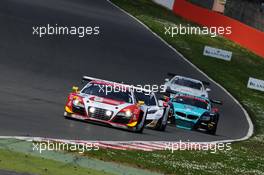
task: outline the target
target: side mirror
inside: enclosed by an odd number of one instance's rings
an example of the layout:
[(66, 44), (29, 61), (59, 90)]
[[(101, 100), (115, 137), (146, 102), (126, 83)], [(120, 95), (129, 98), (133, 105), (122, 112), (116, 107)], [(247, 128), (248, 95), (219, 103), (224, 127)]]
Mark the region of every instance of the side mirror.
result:
[(146, 103), (143, 101), (139, 101), (136, 103), (140, 106), (144, 105)]
[(169, 78), (167, 78), (163, 81), (168, 82), (169, 82)]
[(210, 92), (212, 90), (210, 88), (206, 88), (205, 91)]
[(72, 89), (73, 92), (76, 93), (80, 90), (79, 89), (77, 86), (73, 86)]
[(214, 100), (210, 100), (211, 102), (212, 103), (220, 105), (223, 105), (223, 102), (222, 101)]

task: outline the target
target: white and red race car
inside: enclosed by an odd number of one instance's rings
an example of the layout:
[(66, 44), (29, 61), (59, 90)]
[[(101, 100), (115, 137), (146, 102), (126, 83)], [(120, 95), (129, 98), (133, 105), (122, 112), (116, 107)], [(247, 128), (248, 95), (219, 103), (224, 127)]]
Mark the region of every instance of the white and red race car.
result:
[(68, 118), (72, 118), (82, 120), (97, 122), (106, 124), (111, 126), (125, 129), (140, 133), (143, 132), (146, 120), (146, 117), (148, 109), (144, 104), (144, 102), (136, 100), (134, 93), (130, 86), (123, 84), (94, 78), (85, 76), (82, 79), (89, 82), (79, 91), (77, 87), (73, 87), (73, 92), (69, 94), (67, 102), (65, 108), (64, 116)]

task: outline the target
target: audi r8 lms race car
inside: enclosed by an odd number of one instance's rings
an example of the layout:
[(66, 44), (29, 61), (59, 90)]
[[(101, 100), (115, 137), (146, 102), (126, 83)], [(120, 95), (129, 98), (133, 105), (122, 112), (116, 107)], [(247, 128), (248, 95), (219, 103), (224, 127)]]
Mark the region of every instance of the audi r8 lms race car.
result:
[(212, 103), (216, 103), (220, 104), (220, 102), (214, 101), (209, 99), (205, 97), (201, 97), (189, 95), (187, 94), (179, 93), (174, 96), (174, 97), (170, 99), (170, 107), (171, 105), (169, 116), (170, 114), (170, 121), (171, 123), (176, 125), (176, 127), (191, 130), (198, 130), (205, 131), (210, 134), (214, 134), (216, 133), (219, 117), (219, 109), (215, 107), (213, 107)]
[(148, 111), (146, 119), (146, 126), (160, 131), (164, 131), (166, 129), (168, 117), (169, 109), (168, 103), (162, 100), (158, 100), (156, 95), (152, 92), (144, 91), (137, 92), (139, 91), (135, 91), (135, 93), (137, 100), (142, 101), (144, 101), (144, 105), (148, 108)]
[(182, 76), (176, 75), (172, 73), (168, 73), (169, 76), (173, 76), (173, 78), (169, 79), (165, 79), (165, 88), (168, 94), (169, 93), (175, 93), (179, 92), (196, 96), (202, 96), (208, 98), (208, 92), (211, 91), (209, 88), (205, 88), (204, 84), (205, 85), (209, 85), (209, 83), (207, 82), (203, 82), (199, 80), (194, 79)]
[(65, 109), (64, 116), (68, 118), (72, 118), (82, 120), (97, 122), (103, 123), (111, 126), (125, 129), (137, 132), (142, 132), (144, 128), (146, 118), (147, 110), (143, 104), (143, 102), (136, 100), (135, 96), (130, 86), (122, 84), (104, 80), (84, 76), (82, 79), (89, 82), (79, 91), (77, 87), (73, 88), (74, 92), (70, 93), (66, 104)]

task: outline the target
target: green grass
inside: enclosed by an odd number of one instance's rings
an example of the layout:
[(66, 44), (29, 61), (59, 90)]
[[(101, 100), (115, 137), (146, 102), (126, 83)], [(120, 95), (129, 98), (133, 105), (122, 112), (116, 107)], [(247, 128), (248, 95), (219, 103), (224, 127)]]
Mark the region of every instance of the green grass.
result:
[[(195, 25), (177, 16), (176, 16), (166, 9), (159, 6), (148, 0), (110, 0), (137, 18), (144, 23), (153, 31), (159, 35), (181, 53), (189, 60), (204, 72), (228, 90), (248, 111), (254, 123), (255, 129), (255, 133), (253, 137), (246, 141), (232, 144), (232, 151), (220, 152), (213, 154), (207, 152), (185, 151), (180, 151), (172, 153), (168, 152), (152, 152), (120, 151), (106, 150), (85, 154), (108, 161), (115, 161), (139, 167), (158, 171), (169, 174), (253, 174), (264, 174), (264, 97), (264, 93), (262, 92), (251, 90), (247, 88), (247, 82), (249, 77), (254, 77), (260, 79), (264, 79), (264, 59), (228, 40), (221, 37), (212, 38), (209, 36), (187, 35), (179, 35), (174, 38), (165, 35), (164, 27), (170, 25)], [(208, 45), (214, 47), (228, 50), (233, 52), (232, 62), (228, 62), (202, 56), (204, 45)]]
[(209, 152), (205, 151), (180, 151), (172, 153), (167, 151), (155, 152), (124, 151), (110, 150), (99, 150), (101, 151), (87, 153), (87, 156), (92, 157), (99, 158), (106, 161), (113, 161), (125, 164), (134, 166), (140, 168), (148, 169), (168, 174), (183, 174), (206, 175), (213, 174), (217, 175), (222, 174), (238, 174), (249, 175), (264, 174), (264, 164), (263, 149), (260, 149), (264, 144), (262, 143), (256, 147), (254, 144), (248, 143), (244, 144), (234, 144), (232, 147), (232, 151), (224, 152), (224, 151), (213, 154)]
[(0, 169), (2, 170), (6, 170), (23, 173), (26, 173), (42, 175), (89, 175), (87, 174), (96, 175), (107, 175), (108, 173), (98, 171), (89, 169), (87, 169), (76, 166), (72, 163), (66, 164), (59, 162), (42, 158), (31, 156), (31, 155), (14, 152), (8, 150), (4, 150), (0, 149)]

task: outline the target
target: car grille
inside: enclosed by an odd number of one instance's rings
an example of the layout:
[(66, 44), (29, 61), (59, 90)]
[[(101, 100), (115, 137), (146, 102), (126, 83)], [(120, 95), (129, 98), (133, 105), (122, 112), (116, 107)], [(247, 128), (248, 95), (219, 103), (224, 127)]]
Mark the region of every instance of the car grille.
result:
[(196, 120), (200, 117), (193, 115), (187, 115), (184, 113), (180, 112), (176, 112), (176, 113), (178, 116), (192, 120)]
[(185, 127), (190, 129), (193, 128), (194, 124), (194, 123), (188, 121), (177, 119), (176, 122), (177, 127), (178, 126)]
[(196, 120), (200, 117), (193, 115), (188, 115), (187, 118), (191, 120)]
[(181, 112), (176, 112), (176, 113), (178, 116), (186, 118), (186, 114)]
[(72, 109), (73, 113), (84, 116), (86, 115), (85, 108), (80, 107), (72, 106)]
[(88, 109), (88, 113), (89, 117), (93, 118), (107, 121), (111, 119), (112, 115), (110, 116), (106, 116), (105, 114), (107, 110), (99, 108), (95, 108), (95, 112), (93, 113), (92, 114), (89, 110), (90, 106)]

